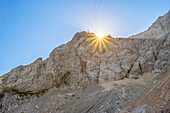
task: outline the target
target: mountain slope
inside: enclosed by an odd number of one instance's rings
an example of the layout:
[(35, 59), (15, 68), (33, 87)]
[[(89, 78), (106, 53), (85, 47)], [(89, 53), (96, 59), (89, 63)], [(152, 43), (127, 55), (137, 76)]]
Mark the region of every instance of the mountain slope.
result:
[(94, 51), (91, 47), (87, 49), (88, 44), (93, 41), (88, 40), (95, 34), (84, 32), (76, 33), (72, 40), (67, 43), (56, 48), (51, 52), (49, 56), (46, 60), (42, 60), (42, 58), (38, 58), (37, 60), (30, 64), (25, 66), (20, 66), (12, 70), (8, 73), (2, 76), (2, 84), (0, 85), (1, 95), (1, 111), (7, 111), (14, 108), (19, 105), (25, 103), (30, 102), (47, 93), (51, 89), (55, 88), (60, 89), (69, 87), (70, 89), (86, 88), (92, 85), (103, 84), (110, 82), (121, 80), (123, 77), (132, 78), (141, 78), (149, 73), (153, 73), (152, 77), (157, 73), (161, 72), (164, 67), (170, 64), (170, 11), (163, 16), (158, 18), (152, 25), (149, 29), (139, 34), (133, 36), (126, 39), (122, 38), (117, 38), (109, 37), (108, 41), (112, 44), (106, 44), (108, 51), (102, 50), (102, 55), (98, 50)]
[[(170, 66), (168, 67), (166, 67), (162, 73), (154, 78), (154, 79), (141, 90), (128, 101), (122, 108), (122, 109), (127, 111), (132, 112), (132, 110), (144, 104), (145, 104), (149, 105), (153, 107), (154, 111), (159, 111), (168, 109), (170, 106), (168, 105), (169, 101), (169, 89), (170, 73), (170, 69), (169, 71)], [(134, 112), (135, 113), (135, 109)]]
[(136, 80), (132, 79), (127, 79), (118, 81), (110, 82), (99, 85), (90, 85), (89, 87), (85, 89), (79, 88), (73, 89), (68, 87), (63, 89), (59, 89), (55, 88), (50, 89), (45, 95), (34, 100), (29, 102), (27, 102), (9, 111), (9, 113), (18, 112), (31, 112), (29, 113), (36, 112), (45, 112), (70, 113), (78, 113), (97, 112), (95, 113), (102, 112), (115, 112), (116, 109), (123, 105), (126, 101), (132, 97), (132, 95), (137, 93), (140, 89), (144, 87), (144, 85), (149, 82), (148, 81), (146, 82), (147, 76), (145, 76), (146, 78), (144, 79), (140, 79)]

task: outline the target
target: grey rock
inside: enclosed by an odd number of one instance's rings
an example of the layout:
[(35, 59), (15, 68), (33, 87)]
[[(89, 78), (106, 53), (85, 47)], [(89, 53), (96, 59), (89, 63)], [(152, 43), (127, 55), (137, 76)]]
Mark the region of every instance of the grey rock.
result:
[[(101, 54), (98, 49), (96, 51), (86, 48), (90, 41), (88, 41), (94, 34), (85, 32), (76, 33), (72, 40), (67, 43), (60, 46), (56, 48), (52, 51), (47, 59), (43, 60), (39, 58), (32, 63), (24, 66), (22, 65), (13, 69), (7, 73), (2, 76), (2, 84), (0, 84), (0, 90), (2, 94), (5, 94), (5, 96), (2, 95), (1, 103), (0, 103), (3, 107), (0, 111), (7, 111), (20, 104), (24, 103), (28, 101), (32, 101), (40, 95), (38, 93), (45, 93), (45, 91), (55, 87), (59, 89), (69, 87), (73, 89), (83, 88), (87, 88), (88, 86), (105, 83), (112, 81), (120, 80), (124, 77), (130, 78), (130, 76), (137, 77), (141, 77), (147, 73), (154, 72), (159, 72), (163, 70), (166, 66), (170, 64), (170, 11), (164, 15), (158, 18), (147, 30), (143, 32), (125, 39), (126, 38), (116, 38), (110, 37), (110, 41), (112, 44), (112, 46), (107, 45), (108, 50), (106, 51), (102, 50)], [(29, 95), (22, 97), (18, 94), (29, 93)], [(2, 92), (6, 88), (12, 89), (9, 92)], [(36, 96), (31, 94), (37, 94)], [(62, 104), (60, 107), (62, 110)], [(118, 109), (115, 106), (114, 109)]]

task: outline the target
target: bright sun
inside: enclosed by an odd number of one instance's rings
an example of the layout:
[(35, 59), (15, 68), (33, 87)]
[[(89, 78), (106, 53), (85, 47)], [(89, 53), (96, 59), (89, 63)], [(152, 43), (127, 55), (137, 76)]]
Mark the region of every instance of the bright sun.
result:
[(106, 36), (105, 35), (104, 33), (96, 33), (96, 35), (98, 39), (101, 39)]
[(107, 35), (107, 36), (103, 33), (97, 33), (95, 34), (91, 34), (91, 38), (89, 38), (85, 41), (90, 41), (90, 42), (86, 47), (88, 50), (91, 46), (91, 51), (92, 53), (96, 52), (97, 48), (99, 51), (99, 53), (103, 53), (101, 52), (106, 51), (108, 50), (107, 45), (110, 46), (112, 46), (113, 48), (114, 44), (112, 42), (114, 39), (111, 37)]
[(98, 39), (102, 39), (104, 36), (105, 35), (99, 34), (97, 34)]

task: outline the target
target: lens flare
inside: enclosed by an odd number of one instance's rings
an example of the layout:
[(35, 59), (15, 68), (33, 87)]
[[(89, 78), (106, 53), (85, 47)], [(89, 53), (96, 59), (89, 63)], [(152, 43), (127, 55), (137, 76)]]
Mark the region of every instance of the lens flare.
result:
[(113, 47), (114, 46), (113, 42), (115, 41), (111, 36), (107, 35), (107, 36), (101, 33), (96, 33), (98, 34), (90, 34), (90, 39), (89, 37), (86, 41), (90, 42), (86, 47), (86, 49), (91, 49), (91, 53), (93, 53), (97, 52), (97, 49), (100, 54), (104, 52), (108, 51), (108, 46), (112, 46)]
[(99, 38), (97, 39), (102, 39), (104, 36), (105, 35), (101, 33), (97, 33), (96, 36)]
[[(87, 44), (86, 48), (92, 53), (99, 52), (100, 54), (105, 52), (109, 50), (110, 50), (110, 49), (109, 45), (110, 46), (114, 47), (116, 43), (114, 40), (114, 38), (113, 38), (109, 35), (110, 33), (110, 28), (109, 26), (105, 26), (108, 24), (105, 25), (104, 23), (107, 21), (95, 21), (90, 27), (89, 25), (88, 32), (89, 32), (91, 36), (87, 40), (89, 44)], [(93, 33), (90, 33), (91, 32)]]

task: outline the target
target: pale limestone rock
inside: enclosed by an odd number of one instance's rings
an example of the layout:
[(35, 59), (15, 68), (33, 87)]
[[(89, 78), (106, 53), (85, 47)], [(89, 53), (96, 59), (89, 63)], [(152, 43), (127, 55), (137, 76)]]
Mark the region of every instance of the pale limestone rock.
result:
[(131, 75), (139, 77), (146, 73), (151, 72), (158, 72), (162, 70), (166, 66), (170, 64), (170, 16), (170, 11), (162, 17), (160, 17), (146, 31), (130, 37), (126, 39), (122, 38), (112, 38), (112, 40), (113, 46), (107, 46), (109, 51), (105, 51), (101, 54), (97, 51), (95, 52), (89, 48), (87, 50), (87, 45), (91, 42), (87, 41), (91, 37), (92, 33), (83, 32), (77, 33), (75, 35), (71, 41), (56, 48), (50, 53), (49, 58), (42, 60), (42, 58), (39, 58), (29, 65), (23, 66), (22, 65), (12, 70), (8, 73), (2, 76), (2, 84), (0, 84), (0, 90), (6, 87), (13, 89), (15, 89), (20, 92), (32, 91), (33, 92), (40, 91), (44, 89), (49, 89), (55, 87), (63, 87), (68, 86), (72, 88), (84, 88), (92, 84), (96, 84), (105, 83), (109, 81), (114, 81), (119, 80), (124, 76), (128, 77)]
[(76, 33), (72, 40), (66, 44), (64, 44), (54, 49), (46, 60), (42, 61), (42, 58), (39, 58), (35, 61), (29, 65), (23, 66), (19, 66), (3, 76), (2, 84), (8, 87), (17, 89), (21, 91), (36, 91), (44, 89), (48, 89), (55, 86), (58, 84), (64, 85), (60, 83), (65, 73), (70, 72), (69, 78), (63, 78), (67, 80), (64, 81), (67, 86), (67, 82), (72, 87), (76, 87), (80, 86), (82, 87), (86, 86), (90, 84), (103, 83), (114, 80), (120, 80), (123, 76), (127, 76), (127, 77), (131, 74), (138, 75), (142, 75), (143, 73), (150, 72), (154, 70), (161, 70), (162, 68), (170, 63), (170, 29), (169, 25), (170, 17), (170, 12), (158, 18), (158, 19), (149, 29), (144, 32), (126, 39), (115, 39), (114, 37), (112, 43), (115, 45), (112, 47), (108, 45), (108, 51), (101, 54), (97, 51), (95, 53), (91, 53), (87, 46), (90, 42), (85, 40), (90, 39), (90, 33), (84, 32)]

